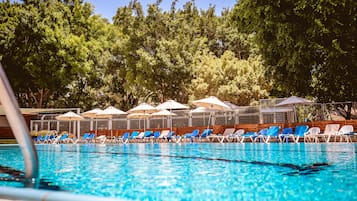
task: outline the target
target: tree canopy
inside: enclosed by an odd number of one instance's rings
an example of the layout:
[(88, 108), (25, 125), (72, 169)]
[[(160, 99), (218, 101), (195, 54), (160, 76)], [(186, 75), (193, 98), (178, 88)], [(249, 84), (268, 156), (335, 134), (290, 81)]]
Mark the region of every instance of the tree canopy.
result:
[(275, 89), (273, 93), (285, 95), (296, 94), (296, 95), (317, 97), (321, 101), (325, 102), (330, 101), (334, 101), (357, 100), (356, 85), (357, 87), (357, 53), (356, 47), (357, 23), (357, 2), (349, 0), (328, 0), (324, 1), (316, 0), (296, 0), (298, 1), (284, 0), (277, 1), (271, 0), (266, 1), (260, 0), (240, 0), (239, 3), (232, 12), (232, 19), (238, 29), (247, 33), (254, 33), (257, 45), (266, 65), (268, 76), (275, 80)]
[(204, 9), (197, 8), (194, 0), (186, 2), (182, 8), (176, 8), (176, 0), (172, 1), (171, 10), (161, 10), (159, 0), (144, 8), (138, 1), (132, 0), (128, 5), (118, 8), (112, 24), (94, 13), (92, 4), (79, 0), (25, 0), (19, 3), (8, 0), (0, 2), (0, 59), (22, 107), (80, 107), (85, 109), (113, 105), (127, 110), (142, 101), (157, 103), (172, 99), (182, 102), (214, 95), (239, 105), (248, 105), (261, 98), (292, 95), (311, 96), (323, 101), (335, 101), (356, 100), (357, 73), (356, 50), (356, 3), (352, 1), (282, 0), (278, 1), (240, 0), (233, 10), (224, 10), (218, 16), (214, 6)]

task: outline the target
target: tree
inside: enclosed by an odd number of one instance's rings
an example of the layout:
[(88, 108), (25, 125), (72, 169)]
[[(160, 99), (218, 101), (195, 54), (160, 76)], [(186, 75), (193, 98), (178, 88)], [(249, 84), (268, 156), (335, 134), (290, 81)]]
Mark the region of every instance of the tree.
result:
[(242, 60), (235, 57), (234, 53), (230, 51), (226, 51), (221, 57), (217, 57), (211, 53), (207, 53), (197, 57), (196, 68), (194, 72), (195, 77), (192, 81), (190, 88), (190, 99), (194, 100), (206, 97), (208, 95), (212, 95), (239, 105), (247, 105), (262, 98), (266, 98), (269, 94), (270, 86), (269, 80), (266, 80), (264, 74), (265, 74), (261, 59), (256, 56), (251, 56), (246, 60)]
[(238, 29), (248, 33), (253, 33), (260, 51), (268, 68), (267, 71), (268, 76), (274, 79), (276, 84), (274, 88), (275, 95), (289, 95), (294, 94), (304, 96), (313, 96), (324, 102), (335, 101), (357, 100), (357, 95), (355, 87), (357, 84), (357, 51), (356, 47), (357, 23), (357, 2), (348, 0), (329, 0), (325, 1), (315, 0), (301, 0), (295, 1), (285, 0), (277, 1), (271, 0), (267, 1), (257, 0), (252, 1), (248, 0), (241, 0), (235, 7), (232, 13), (232, 20)]
[[(100, 60), (105, 58), (105, 48), (102, 48), (101, 40), (97, 40), (105, 33), (97, 28), (102, 26), (104, 22), (96, 16), (91, 16), (92, 10), (91, 5), (77, 0), (64, 2), (58, 1), (49, 1), (33, 0), (20, 3), (11, 3), (8, 1), (0, 3), (2, 11), (0, 21), (2, 31), (0, 34), (0, 58), (11, 83), (14, 89), (19, 102), (22, 107), (45, 107), (56, 105), (56, 101), (62, 97), (66, 97), (71, 88), (71, 83), (86, 76), (90, 72), (102, 63)], [(75, 106), (75, 103), (67, 106)]]

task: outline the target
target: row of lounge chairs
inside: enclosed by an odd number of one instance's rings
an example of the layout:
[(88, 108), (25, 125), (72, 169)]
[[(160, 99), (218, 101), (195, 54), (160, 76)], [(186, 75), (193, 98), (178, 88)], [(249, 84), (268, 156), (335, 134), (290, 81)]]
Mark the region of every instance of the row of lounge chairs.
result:
[(33, 139), (36, 144), (66, 144), (70, 143), (74, 144), (79, 143), (88, 143), (95, 142), (95, 134), (93, 133), (84, 133), (84, 135), (79, 139), (72, 137), (66, 132), (62, 132), (61, 134), (53, 133), (54, 132), (50, 132), (44, 135), (40, 135)]
[(322, 134), (319, 127), (312, 127), (310, 128), (306, 125), (300, 125), (295, 127), (295, 129), (291, 128), (285, 128), (281, 130), (279, 126), (272, 126), (268, 128), (263, 129), (258, 132), (246, 132), (242, 129), (235, 130), (234, 128), (227, 128), (222, 135), (212, 135), (207, 138), (221, 142), (227, 141), (232, 142), (234, 141), (242, 143), (247, 141), (256, 142), (263, 142), (268, 143), (272, 140), (279, 142), (289, 142), (291, 141), (297, 143), (302, 139), (306, 142), (316, 142), (314, 143), (323, 142), (331, 142), (332, 138), (336, 142), (338, 138), (340, 142), (352, 142), (352, 136), (357, 135), (354, 131), (353, 125), (345, 125), (340, 128), (340, 124), (327, 124), (323, 133)]
[(50, 134), (42, 136), (38, 136), (35, 140), (36, 143), (46, 143), (50, 144), (67, 143), (117, 143), (148, 142), (174, 142), (178, 143), (183, 142), (196, 142), (194, 141), (218, 142), (222, 143), (227, 142), (235, 142), (239, 143), (250, 142), (261, 142), (268, 143), (272, 141), (279, 142), (293, 142), (297, 143), (302, 140), (307, 143), (310, 142), (330, 142), (333, 140), (343, 142), (352, 142), (352, 136), (356, 135), (357, 136), (352, 125), (345, 125), (340, 128), (340, 124), (327, 124), (323, 133), (322, 134), (319, 127), (312, 127), (310, 128), (306, 125), (300, 125), (293, 128), (286, 128), (282, 129), (278, 126), (270, 126), (272, 127), (262, 129), (258, 132), (247, 132), (243, 129), (227, 128), (225, 130), (222, 134), (214, 134), (211, 129), (206, 129), (201, 132), (197, 129), (192, 131), (191, 133), (187, 133), (181, 136), (175, 135), (175, 132), (169, 130), (157, 131), (154, 132), (149, 130), (144, 132), (135, 131), (131, 132), (125, 132), (122, 136), (118, 136), (113, 138), (108, 138), (104, 135), (96, 137), (94, 133), (85, 133), (79, 140), (72, 137), (69, 137), (68, 133), (64, 132), (59, 135), (55, 134)]

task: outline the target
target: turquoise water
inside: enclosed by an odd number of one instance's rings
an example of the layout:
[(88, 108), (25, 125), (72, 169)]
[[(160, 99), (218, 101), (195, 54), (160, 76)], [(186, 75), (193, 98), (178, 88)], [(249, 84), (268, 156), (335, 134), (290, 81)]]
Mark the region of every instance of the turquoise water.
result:
[[(203, 144), (136, 144), (114, 145), (37, 145), (40, 162), (40, 177), (50, 187), (79, 194), (84, 194), (140, 200), (293, 200), (357, 200), (357, 165), (356, 152), (357, 144), (221, 144)], [(0, 166), (24, 171), (24, 165), (20, 150), (15, 146), (0, 146)], [(2, 181), (0, 185), (19, 186), (18, 183)]]

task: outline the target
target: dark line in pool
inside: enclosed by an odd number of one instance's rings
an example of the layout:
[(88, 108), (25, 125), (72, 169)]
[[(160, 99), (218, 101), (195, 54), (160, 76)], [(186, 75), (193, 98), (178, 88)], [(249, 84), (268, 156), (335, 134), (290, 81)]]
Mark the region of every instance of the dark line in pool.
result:
[[(9, 176), (4, 177), (0, 177), (0, 181), (13, 182), (18, 182), (24, 184), (26, 180), (24, 172), (10, 167), (0, 165), (0, 173), (8, 175)], [(55, 190), (57, 191), (61, 190), (60, 187), (61, 186), (53, 185), (52, 182), (46, 179), (40, 179), (39, 185), (39, 189), (51, 190)]]
[[(324, 169), (324, 168), (332, 165), (328, 163), (315, 163), (307, 165), (303, 165), (301, 166), (293, 164), (287, 163), (275, 163), (259, 161), (234, 160), (230, 159), (216, 158), (201, 157), (195, 156), (183, 156), (171, 155), (153, 154), (147, 153), (141, 154), (137, 153), (119, 152), (86, 152), (82, 151), (81, 153), (85, 153), (92, 154), (90, 153), (100, 154), (123, 155), (143, 156), (158, 157), (176, 158), (187, 159), (203, 160), (210, 161), (217, 161), (231, 163), (241, 163), (257, 165), (266, 166), (270, 166), (288, 168), (292, 170), (293, 171), (286, 174), (286, 175), (290, 176), (299, 175), (303, 175), (315, 173), (319, 171)], [(64, 152), (74, 153), (77, 151), (61, 151)], [(59, 152), (57, 151), (47, 150), (53, 152)]]

